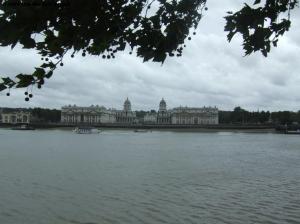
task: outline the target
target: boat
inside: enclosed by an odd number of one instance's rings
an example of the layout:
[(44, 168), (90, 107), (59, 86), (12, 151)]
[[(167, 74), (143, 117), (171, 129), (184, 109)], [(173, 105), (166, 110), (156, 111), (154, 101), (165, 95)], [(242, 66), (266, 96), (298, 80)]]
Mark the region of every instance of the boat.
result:
[(97, 134), (101, 132), (101, 131), (95, 128), (91, 127), (76, 127), (73, 131), (74, 133), (79, 134)]
[(149, 131), (147, 130), (135, 129), (134, 132), (137, 132), (144, 133)]
[(300, 136), (300, 129), (299, 129), (295, 131), (290, 130), (286, 130), (285, 133), (286, 134), (299, 134)]
[(30, 126), (27, 124), (23, 124), (19, 126), (17, 126), (12, 128), (12, 130), (35, 130), (35, 128), (31, 126)]

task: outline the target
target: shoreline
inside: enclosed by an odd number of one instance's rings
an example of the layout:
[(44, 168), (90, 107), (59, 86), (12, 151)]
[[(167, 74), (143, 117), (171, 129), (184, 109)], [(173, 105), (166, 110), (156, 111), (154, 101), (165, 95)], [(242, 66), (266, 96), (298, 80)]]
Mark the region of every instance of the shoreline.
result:
[[(257, 133), (281, 133), (276, 131), (275, 127), (270, 125), (266, 126), (267, 125), (227, 125), (223, 124), (215, 125), (201, 125), (197, 126), (177, 125), (143, 125), (137, 124), (133, 125), (115, 124), (100, 124), (96, 125), (89, 125), (102, 130), (129, 130), (133, 131), (135, 130), (158, 131), (163, 131), (186, 132), (224, 132)], [(29, 125), (38, 130), (49, 130), (53, 129), (62, 130), (71, 130), (78, 126), (83, 126), (85, 125), (73, 124), (69, 125), (57, 123), (32, 123)], [(0, 124), (0, 128), (13, 128), (19, 125), (13, 124), (4, 124)]]

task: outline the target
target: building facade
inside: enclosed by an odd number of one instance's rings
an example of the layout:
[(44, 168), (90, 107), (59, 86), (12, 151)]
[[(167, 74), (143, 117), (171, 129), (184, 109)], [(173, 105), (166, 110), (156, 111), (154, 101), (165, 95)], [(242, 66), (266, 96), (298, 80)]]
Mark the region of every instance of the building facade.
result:
[(177, 125), (215, 125), (219, 124), (218, 108), (214, 107), (203, 107), (199, 108), (187, 107), (179, 107), (169, 110), (168, 111), (166, 102), (163, 98), (159, 104), (159, 108), (157, 113), (147, 113), (144, 118), (144, 124), (151, 124), (166, 125), (170, 124)]
[[(166, 101), (162, 98), (159, 104), (158, 112), (153, 111), (146, 113), (142, 121), (146, 124), (169, 125), (216, 125), (219, 123), (218, 114), (218, 107), (203, 107), (199, 108), (191, 107), (178, 107), (168, 110)], [(75, 105), (71, 107), (71, 105), (62, 107), (61, 118), (61, 122), (71, 124), (99, 124), (104, 123), (130, 124), (134, 124), (138, 122), (136, 112), (132, 111), (131, 104), (130, 100), (127, 98), (124, 103), (122, 110), (110, 109), (106, 109), (105, 107), (101, 106), (79, 107)]]
[(137, 122), (136, 113), (131, 110), (131, 103), (128, 98), (124, 101), (123, 110), (117, 110), (116, 113), (116, 123), (121, 123), (130, 124), (135, 123)]
[(61, 112), (61, 121), (62, 123), (75, 124), (89, 124), (110, 123), (115, 123), (116, 120), (115, 111), (114, 111), (110, 109), (106, 109), (105, 107), (96, 105), (96, 106), (93, 105), (89, 107), (81, 107), (74, 105), (68, 105), (70, 106), (66, 106), (62, 107)]
[(15, 111), (9, 111), (11, 112), (2, 111), (1, 115), (1, 119), (0, 119), (2, 123), (13, 124), (22, 123), (27, 124), (31, 123), (30, 122), (31, 115), (30, 112), (25, 111), (21, 110), (17, 110)]
[(172, 118), (172, 114), (171, 112), (167, 110), (167, 106), (166, 102), (163, 97), (159, 104), (159, 109), (157, 115), (157, 124), (171, 124), (172, 119), (170, 118)]
[(218, 109), (215, 107), (204, 107), (200, 108), (184, 107), (177, 107), (172, 110), (172, 124), (183, 125), (215, 125), (219, 124), (218, 113)]
[(136, 113), (131, 110), (131, 103), (128, 98), (124, 101), (123, 110), (108, 109), (103, 106), (93, 105), (89, 107), (82, 107), (74, 105), (70, 105), (62, 107), (61, 112), (61, 122), (69, 124), (99, 124), (104, 123), (102, 124), (117, 123), (123, 123), (128, 124), (136, 122)]
[(149, 112), (145, 114), (143, 121), (145, 124), (156, 124), (157, 122), (157, 113), (155, 112)]

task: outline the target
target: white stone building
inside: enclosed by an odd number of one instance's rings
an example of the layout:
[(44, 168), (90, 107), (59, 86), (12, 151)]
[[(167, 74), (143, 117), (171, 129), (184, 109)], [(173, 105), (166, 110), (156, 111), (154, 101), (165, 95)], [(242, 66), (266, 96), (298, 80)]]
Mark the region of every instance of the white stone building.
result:
[(4, 109), (1, 114), (1, 119), (0, 119), (2, 123), (13, 124), (22, 123), (26, 124), (30, 123), (30, 119), (31, 115), (30, 112), (21, 110), (9, 111), (5, 111)]
[[(79, 107), (75, 105), (71, 107), (71, 105), (62, 107), (61, 118), (61, 122), (71, 124), (97, 124), (104, 123), (133, 124), (137, 122), (136, 112), (132, 111), (131, 107), (131, 103), (128, 98), (124, 101), (123, 110), (107, 109), (105, 107), (101, 106)], [(179, 107), (169, 110), (168, 111), (166, 102), (163, 98), (159, 104), (159, 108), (158, 112), (150, 112), (145, 115), (143, 120), (145, 124), (173, 125), (215, 125), (219, 123), (218, 118), (218, 109), (215, 107), (204, 107), (200, 108), (186, 107)]]
[(116, 120), (115, 111), (111, 109), (106, 109), (105, 107), (96, 105), (96, 106), (93, 105), (89, 107), (81, 107), (74, 105), (73, 106), (69, 105), (70, 106), (66, 106), (62, 107), (61, 112), (61, 121), (62, 123), (75, 124), (79, 123), (89, 124), (110, 123), (115, 123)]
[(128, 98), (125, 101), (123, 106), (123, 110), (117, 110), (116, 113), (116, 122), (119, 123), (127, 123), (125, 124), (135, 123), (137, 122), (136, 113), (137, 112), (132, 111), (131, 108), (131, 103)]
[(167, 106), (166, 102), (163, 97), (161, 101), (160, 100), (159, 109), (157, 115), (157, 124), (171, 124), (171, 119), (172, 115), (170, 111), (167, 110)]
[(187, 125), (216, 125), (219, 123), (218, 118), (218, 109), (215, 107), (204, 107), (200, 108), (184, 107), (177, 107), (172, 110), (172, 124)]
[(128, 98), (124, 102), (123, 110), (108, 109), (103, 106), (93, 105), (89, 107), (83, 107), (72, 105), (62, 107), (61, 112), (61, 122), (69, 124), (98, 124), (105, 123), (103, 124), (116, 123), (123, 123), (127, 124), (136, 122), (136, 113), (131, 110), (131, 104)]
[(169, 110), (168, 111), (166, 102), (163, 98), (159, 104), (159, 108), (158, 113), (147, 113), (144, 118), (144, 123), (164, 125), (172, 124), (177, 125), (214, 125), (218, 124), (218, 109), (215, 107), (204, 107), (200, 108), (184, 107), (179, 107)]
[(144, 119), (143, 119), (145, 124), (156, 124), (157, 122), (157, 113), (155, 112), (149, 112), (145, 114)]

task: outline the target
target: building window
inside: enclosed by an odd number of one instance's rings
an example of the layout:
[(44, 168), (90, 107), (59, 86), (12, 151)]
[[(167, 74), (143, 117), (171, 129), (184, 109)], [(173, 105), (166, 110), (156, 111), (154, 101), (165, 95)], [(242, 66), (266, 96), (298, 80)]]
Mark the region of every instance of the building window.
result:
[(194, 118), (194, 124), (198, 124), (198, 118), (196, 118), (198, 117)]
[(23, 123), (27, 123), (28, 121), (28, 119), (26, 115), (23, 115)]

